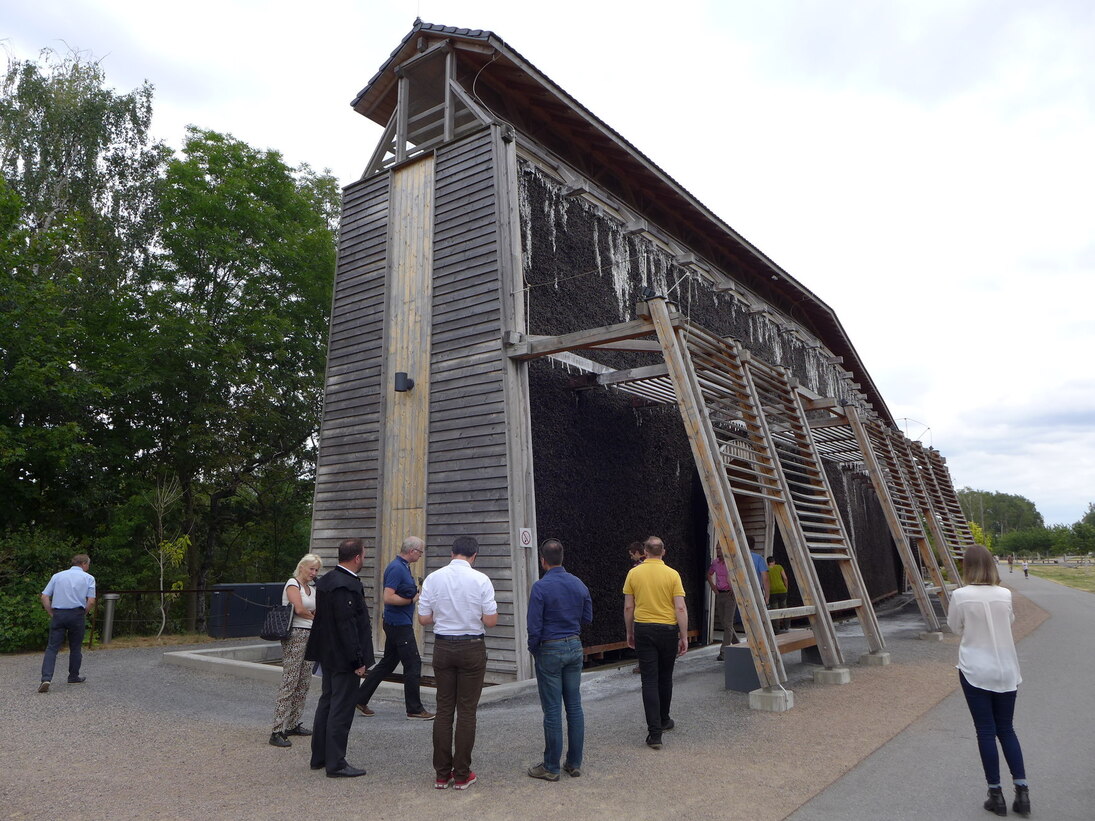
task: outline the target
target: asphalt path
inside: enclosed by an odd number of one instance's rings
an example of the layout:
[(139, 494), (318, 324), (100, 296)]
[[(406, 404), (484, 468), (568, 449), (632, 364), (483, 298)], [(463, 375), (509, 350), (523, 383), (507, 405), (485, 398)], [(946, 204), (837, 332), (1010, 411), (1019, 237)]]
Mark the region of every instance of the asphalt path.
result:
[[(1025, 579), (1020, 571), (1002, 574), (1003, 583), (1047, 611), (1051, 617), (1017, 645), (1022, 677), (1014, 722), (1024, 753), (1032, 805), (1031, 817), (1059, 821), (1092, 821), (1095, 817), (1095, 595), (1031, 576)], [(986, 794), (973, 726), (962, 693), (958, 690), (788, 817), (790, 821), (893, 821), (933, 819), (959, 821), (992, 818), (981, 806)], [(1006, 765), (1001, 755), (1001, 767), (1010, 814), (1011, 790)]]

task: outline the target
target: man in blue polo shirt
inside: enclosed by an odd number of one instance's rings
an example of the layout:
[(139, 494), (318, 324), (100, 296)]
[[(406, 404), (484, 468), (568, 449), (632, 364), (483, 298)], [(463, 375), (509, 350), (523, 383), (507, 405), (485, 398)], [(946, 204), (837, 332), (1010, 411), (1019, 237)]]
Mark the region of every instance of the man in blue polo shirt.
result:
[(53, 575), (42, 592), (41, 597), (42, 606), (50, 616), (50, 630), (48, 643), (42, 666), (39, 693), (48, 692), (54, 672), (58, 652), (67, 635), (69, 646), (68, 683), (83, 683), (87, 678), (80, 675), (82, 660), (82, 643), (85, 631), (85, 616), (94, 606), (96, 599), (96, 585), (94, 577), (87, 572), (91, 561), (87, 554), (78, 554), (72, 557), (72, 565), (68, 570), (59, 572)]
[(561, 707), (565, 705), (567, 720), (567, 755), (561, 769), (572, 777), (580, 777), (584, 742), (584, 717), (580, 694), (580, 683), (584, 657), (579, 633), (582, 625), (592, 623), (592, 601), (586, 585), (562, 567), (563, 545), (557, 539), (548, 539), (540, 547), (541, 566), (546, 573), (532, 587), (527, 615), (528, 647), (535, 660), (536, 676), (544, 719), (545, 748), (542, 762), (527, 769), (529, 777), (558, 782), (562, 752), (562, 724)]
[(385, 569), (383, 580), (383, 628), (386, 636), (384, 654), (381, 660), (369, 673), (360, 686), (357, 708), (364, 716), (372, 716), (376, 713), (368, 707), (368, 703), (380, 683), (401, 663), (403, 667), (405, 706), (408, 719), (431, 720), (435, 717), (423, 707), (420, 696), (421, 662), (413, 627), (414, 604), (418, 596), (418, 588), (409, 567), (424, 554), (425, 545), (422, 539), (412, 536), (403, 541), (400, 552)]

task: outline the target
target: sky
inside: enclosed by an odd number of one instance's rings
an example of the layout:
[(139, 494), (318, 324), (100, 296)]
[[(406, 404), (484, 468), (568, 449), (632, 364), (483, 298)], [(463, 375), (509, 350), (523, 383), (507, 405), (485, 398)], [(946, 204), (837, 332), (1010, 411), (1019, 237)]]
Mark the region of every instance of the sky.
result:
[(1088, 0), (789, 0), (480, 2), (457, 0), (192, 0), (184, 6), (124, 0), (0, 0), (0, 47), (19, 60), (34, 58), (41, 48), (80, 49), (101, 60), (110, 85), (127, 92), (148, 79), (155, 87), (154, 135), (178, 148), (189, 124), (229, 133), (259, 148), (277, 149), (290, 164), (330, 170), (344, 185), (358, 179), (380, 135), (380, 127), (351, 111), (350, 103), (420, 16), (426, 22), (493, 31), (661, 167), (731, 226), (835, 310), (875, 382), (906, 433), (942, 451), (956, 486), (1019, 494), (1033, 501), (1048, 524), (1076, 522), (1095, 499), (1095, 29), (1095, 5)]

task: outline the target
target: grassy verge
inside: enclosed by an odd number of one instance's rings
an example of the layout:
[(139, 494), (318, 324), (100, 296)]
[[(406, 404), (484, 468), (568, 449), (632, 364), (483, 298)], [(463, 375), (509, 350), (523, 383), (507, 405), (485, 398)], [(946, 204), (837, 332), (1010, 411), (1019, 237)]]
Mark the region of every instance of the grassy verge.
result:
[(1030, 565), (1030, 573), (1036, 576), (1060, 583), (1073, 588), (1095, 593), (1095, 566), (1090, 565), (1073, 568), (1056, 565)]

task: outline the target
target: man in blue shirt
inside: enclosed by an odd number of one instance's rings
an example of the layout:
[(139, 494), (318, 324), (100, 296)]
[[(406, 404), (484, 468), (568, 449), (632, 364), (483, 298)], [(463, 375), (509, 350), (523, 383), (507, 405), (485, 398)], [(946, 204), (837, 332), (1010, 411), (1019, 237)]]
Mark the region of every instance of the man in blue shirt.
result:
[(408, 719), (431, 720), (436, 716), (423, 708), (420, 696), (421, 662), (413, 627), (414, 604), (418, 596), (418, 587), (409, 567), (424, 554), (425, 545), (422, 539), (412, 536), (403, 541), (400, 552), (385, 569), (383, 580), (383, 627), (386, 639), (383, 657), (363, 681), (359, 690), (357, 709), (365, 716), (372, 716), (376, 713), (368, 707), (368, 703), (380, 683), (401, 663), (403, 667), (405, 706)]
[(94, 577), (87, 572), (91, 561), (87, 554), (78, 554), (72, 557), (72, 566), (67, 570), (53, 575), (42, 592), (41, 597), (42, 606), (50, 616), (50, 630), (48, 643), (42, 666), (39, 693), (48, 692), (54, 672), (57, 654), (67, 635), (69, 646), (68, 683), (83, 683), (87, 678), (80, 675), (82, 660), (82, 643), (85, 631), (85, 618), (96, 602), (96, 586)]
[(592, 601), (586, 585), (562, 567), (563, 545), (557, 539), (548, 539), (540, 547), (540, 562), (545, 574), (532, 587), (527, 615), (528, 647), (534, 658), (539, 695), (544, 716), (543, 722), (545, 741), (543, 761), (528, 769), (528, 776), (558, 782), (562, 752), (562, 728), (561, 705), (566, 708), (568, 747), (562, 769), (572, 777), (580, 777), (584, 742), (584, 717), (580, 695), (580, 682), (584, 656), (579, 635), (581, 626), (592, 622)]

